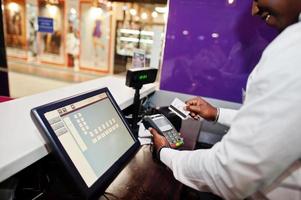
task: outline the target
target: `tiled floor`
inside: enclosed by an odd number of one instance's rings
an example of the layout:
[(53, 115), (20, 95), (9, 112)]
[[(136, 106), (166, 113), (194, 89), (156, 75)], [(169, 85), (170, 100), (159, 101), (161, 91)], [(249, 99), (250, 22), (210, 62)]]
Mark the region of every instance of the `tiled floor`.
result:
[(38, 65), (34, 63), (24, 63), (24, 61), (10, 60), (8, 63), (9, 71), (21, 73), (26, 74), (33, 75), (50, 79), (60, 80), (61, 81), (74, 83), (75, 82), (81, 82), (93, 79), (98, 78), (105, 75), (106, 74), (96, 74), (80, 72), (75, 71), (71, 68), (55, 66), (51, 65), (44, 64), (42, 65), (40, 64)]
[(58, 67), (45, 66), (41, 67), (41, 66), (23, 64), (17, 61), (11, 61), (8, 63), (9, 69), (9, 76), (10, 96), (16, 98), (31, 95), (42, 92), (62, 87), (81, 82), (86, 81), (104, 76), (105, 75), (99, 75), (91, 74), (76, 72), (74, 70), (66, 68)]
[(13, 72), (9, 72), (9, 83), (10, 95), (11, 97), (16, 98), (31, 95), (42, 92), (62, 87), (72, 84), (67, 82), (50, 79), (31, 75)]

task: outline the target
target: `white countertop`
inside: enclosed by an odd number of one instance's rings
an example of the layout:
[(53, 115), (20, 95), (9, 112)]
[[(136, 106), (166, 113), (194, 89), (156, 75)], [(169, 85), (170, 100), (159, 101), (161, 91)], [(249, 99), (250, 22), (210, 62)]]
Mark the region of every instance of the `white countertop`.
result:
[[(77, 84), (54, 90), (41, 93), (34, 95), (21, 98), (6, 102), (0, 104), (0, 183), (4, 180), (28, 166), (45, 156), (49, 153), (45, 145), (45, 141), (35, 126), (30, 116), (30, 112), (32, 108), (57, 100), (82, 93), (99, 88), (108, 87), (120, 108), (123, 109), (129, 106), (133, 103), (134, 93), (134, 89), (125, 86), (125, 77), (113, 76), (108, 76), (106, 77), (97, 79)], [(144, 97), (152, 92), (156, 91), (156, 84), (149, 84), (142, 87), (140, 93), (141, 97)]]

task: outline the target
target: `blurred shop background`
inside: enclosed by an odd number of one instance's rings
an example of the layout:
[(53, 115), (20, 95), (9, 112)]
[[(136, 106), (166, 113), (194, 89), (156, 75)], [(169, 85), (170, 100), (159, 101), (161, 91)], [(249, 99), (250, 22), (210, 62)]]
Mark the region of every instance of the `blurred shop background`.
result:
[[(167, 5), (167, 0), (115, 1), (99, 0), (1, 0), (4, 38), (0, 42), (6, 47), (1, 49), (1, 56), (6, 58), (6, 63), (2, 58), (0, 68), (2, 86), (4, 86), (5, 75), (8, 75), (10, 96), (16, 98), (65, 86), (73, 83), (85, 81), (113, 74), (123, 74), (132, 64), (133, 50), (138, 48), (145, 50), (146, 66), (158, 68), (161, 63), (164, 36), (168, 12)], [(42, 25), (51, 18), (52, 31)]]
[(126, 70), (132, 66), (133, 53), (138, 49), (144, 52), (145, 66), (160, 68), (159, 81), (161, 90), (169, 91), (218, 99), (232, 102), (241, 103), (249, 74), (258, 62), (264, 49), (277, 34), (272, 28), (267, 26), (260, 18), (251, 16), (252, 0), (245, 1), (231, 0), (169, 0), (167, 6), (167, 0), (71, 0), (2, 0), (0, 35), (0, 95), (9, 96), (15, 98), (29, 95), (109, 75), (125, 75)]

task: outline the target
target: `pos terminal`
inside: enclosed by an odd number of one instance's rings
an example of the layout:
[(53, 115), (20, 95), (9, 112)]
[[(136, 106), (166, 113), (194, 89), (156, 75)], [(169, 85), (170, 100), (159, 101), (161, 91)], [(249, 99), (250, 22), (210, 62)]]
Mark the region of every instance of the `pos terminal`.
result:
[(74, 96), (34, 108), (31, 112), (33, 120), (40, 131), (45, 137), (51, 148), (61, 161), (82, 193), (84, 197), (88, 198), (102, 193), (118, 173), (139, 148), (140, 144), (133, 135), (119, 108), (111, 94), (107, 88), (101, 89)]

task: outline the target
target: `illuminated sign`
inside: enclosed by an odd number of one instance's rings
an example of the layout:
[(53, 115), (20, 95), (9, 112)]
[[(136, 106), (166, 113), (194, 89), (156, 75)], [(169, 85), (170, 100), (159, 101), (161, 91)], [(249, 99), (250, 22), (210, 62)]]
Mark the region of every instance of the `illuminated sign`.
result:
[(145, 74), (144, 75), (140, 75), (139, 78), (139, 80), (145, 80), (149, 77)]

